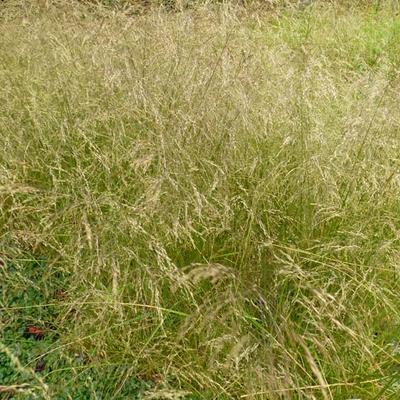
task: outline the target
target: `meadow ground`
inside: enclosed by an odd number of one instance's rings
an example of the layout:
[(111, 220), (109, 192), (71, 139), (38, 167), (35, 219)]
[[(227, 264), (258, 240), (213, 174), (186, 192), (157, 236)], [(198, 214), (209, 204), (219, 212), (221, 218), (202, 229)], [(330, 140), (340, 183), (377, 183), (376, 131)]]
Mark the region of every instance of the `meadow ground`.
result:
[(382, 2), (354, 7), (333, 2), (317, 2), (306, 8), (279, 7), (262, 11), (225, 5), (204, 5), (181, 12), (152, 11), (140, 16), (122, 10), (64, 2), (42, 4), (17, 0), (1, 3), (0, 17), (0, 398), (35, 399), (382, 399), (400, 399), (400, 20), (391, 5)]

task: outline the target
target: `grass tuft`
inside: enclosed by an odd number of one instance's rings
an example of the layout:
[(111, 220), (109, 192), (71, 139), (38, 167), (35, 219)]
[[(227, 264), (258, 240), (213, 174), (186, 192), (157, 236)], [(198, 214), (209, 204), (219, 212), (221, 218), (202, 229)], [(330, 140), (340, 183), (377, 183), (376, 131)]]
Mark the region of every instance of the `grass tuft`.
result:
[[(128, 9), (73, 2), (31, 3), (17, 0), (2, 5), (0, 20), (0, 272), (0, 391), (10, 398), (187, 399), (394, 399), (399, 397), (399, 272), (400, 120), (399, 115), (400, 21), (386, 2), (347, 8), (345, 2), (315, 2), (306, 7), (282, 7), (260, 10), (229, 4), (206, 4), (172, 13), (155, 6), (142, 15), (130, 13)], [(23, 334), (27, 325), (43, 331), (43, 341)]]

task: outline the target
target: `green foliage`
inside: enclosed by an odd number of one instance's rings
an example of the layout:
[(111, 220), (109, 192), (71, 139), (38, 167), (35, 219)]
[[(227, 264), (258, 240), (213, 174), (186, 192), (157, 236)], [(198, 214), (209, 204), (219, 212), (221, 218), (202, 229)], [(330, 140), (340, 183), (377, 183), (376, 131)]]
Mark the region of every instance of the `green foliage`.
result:
[[(35, 386), (38, 377), (43, 379), (43, 383), (48, 386), (49, 398), (66, 399), (127, 399), (136, 399), (145, 390), (151, 388), (151, 383), (147, 383), (131, 375), (132, 371), (127, 366), (96, 363), (83, 353), (74, 354), (64, 345), (63, 336), (68, 329), (60, 321), (60, 310), (64, 304), (56, 304), (55, 294), (60, 293), (60, 289), (68, 280), (64, 277), (48, 276), (48, 266), (44, 260), (26, 256), (22, 259), (6, 263), (0, 270), (2, 284), (1, 315), (2, 328), (0, 336), (0, 343), (8, 350), (0, 353), (0, 384), (6, 386), (23, 384)], [(39, 340), (33, 336), (26, 336), (26, 327), (31, 325), (44, 328), (44, 338)], [(39, 393), (29, 391), (23, 391), (15, 398), (30, 399), (41, 397)], [(44, 362), (43, 367), (37, 370), (40, 360)], [(115, 390), (115, 382), (120, 382), (118, 390)], [(16, 358), (17, 363), (13, 362), (12, 357)]]

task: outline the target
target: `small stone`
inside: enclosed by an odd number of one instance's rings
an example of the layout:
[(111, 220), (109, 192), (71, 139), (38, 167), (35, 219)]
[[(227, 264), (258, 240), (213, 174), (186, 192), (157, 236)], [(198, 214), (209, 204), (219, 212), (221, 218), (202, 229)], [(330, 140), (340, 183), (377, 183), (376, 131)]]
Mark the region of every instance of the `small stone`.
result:
[(35, 368), (35, 372), (37, 373), (39, 373), (43, 372), (46, 366), (46, 362), (45, 361), (42, 357), (41, 360), (40, 358), (36, 364)]
[(82, 353), (75, 353), (74, 356), (75, 360), (78, 364), (82, 364), (85, 360), (85, 355)]

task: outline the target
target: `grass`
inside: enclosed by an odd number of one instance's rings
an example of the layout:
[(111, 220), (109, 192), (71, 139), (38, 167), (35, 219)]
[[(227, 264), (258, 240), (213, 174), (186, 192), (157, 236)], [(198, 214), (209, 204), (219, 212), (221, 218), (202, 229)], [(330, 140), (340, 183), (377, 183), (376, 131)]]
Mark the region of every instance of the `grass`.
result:
[[(308, 7), (258, 11), (233, 6), (208, 4), (173, 14), (157, 10), (134, 16), (123, 10), (63, 2), (42, 5), (19, 1), (8, 1), (0, 11), (0, 251), (1, 255), (0, 312), (0, 387), (6, 398), (38, 399), (396, 399), (400, 396), (399, 375), (400, 140), (400, 79), (400, 19), (385, 2), (355, 7), (317, 2)], [(29, 323), (45, 331), (42, 341), (23, 334)]]

